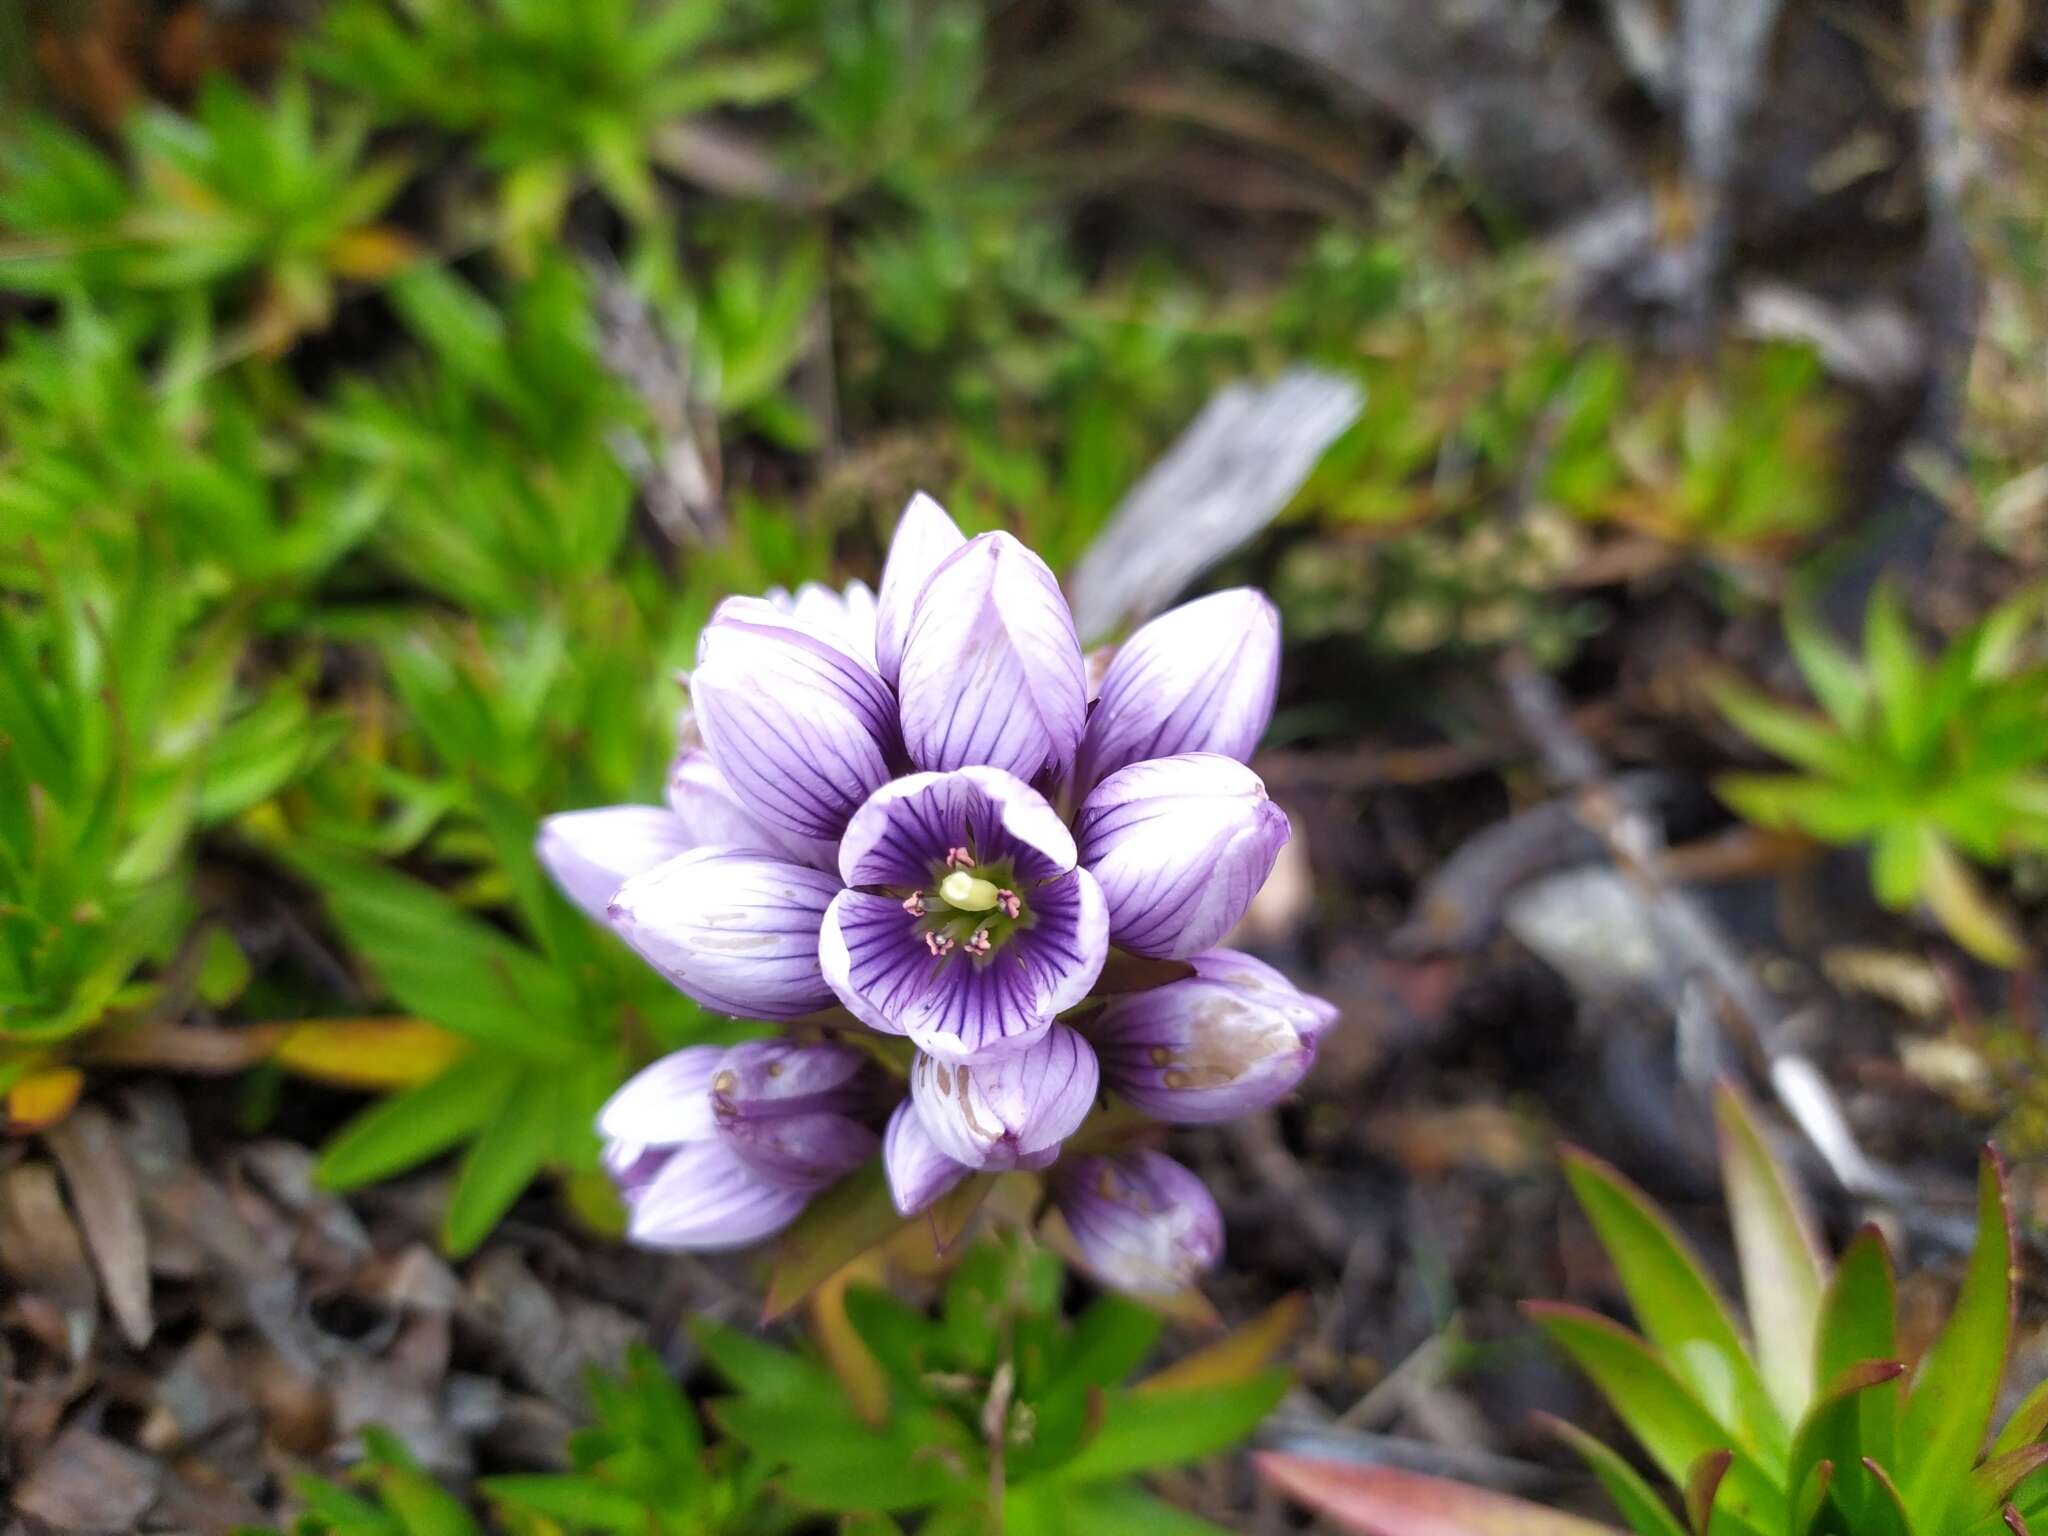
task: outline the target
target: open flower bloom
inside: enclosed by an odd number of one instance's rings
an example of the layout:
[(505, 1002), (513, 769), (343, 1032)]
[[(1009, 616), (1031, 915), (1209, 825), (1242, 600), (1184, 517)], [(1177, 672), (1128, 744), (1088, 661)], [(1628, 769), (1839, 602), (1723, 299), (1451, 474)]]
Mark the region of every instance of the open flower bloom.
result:
[(629, 1080), (602, 1109), (597, 1126), (605, 1142), (603, 1158), (629, 1210), (628, 1236), (639, 1245), (661, 1249), (710, 1250), (747, 1246), (788, 1226), (815, 1193), (874, 1156), (880, 1140), (868, 1123), (886, 1099), (882, 1076), (869, 1057), (847, 1046), (758, 1041), (731, 1047), (692, 1047), (660, 1059)]
[[(537, 850), (558, 883), (689, 996), (722, 1013), (783, 1022), (826, 1013), (914, 1043), (909, 1095), (889, 1122), (883, 1160), (899, 1210), (918, 1211), (974, 1170), (1050, 1167), (1106, 1085), (1162, 1117), (1214, 1120), (1283, 1092), (1305, 1069), (1317, 1006), (1211, 950), (1244, 913), (1287, 837), (1287, 823), (1245, 763), (1271, 717), (1279, 657), (1279, 618), (1266, 598), (1245, 588), (1202, 598), (1146, 623), (1118, 649), (1086, 659), (1054, 573), (1008, 533), (965, 537), (937, 503), (921, 495), (904, 511), (878, 589), (806, 587), (723, 602), (701, 636), (686, 741), (671, 773), (667, 804), (566, 813), (544, 823)], [(736, 1242), (747, 1221), (704, 1217), (679, 1188), (690, 1179), (728, 1180), (709, 1203), (743, 1204), (761, 1233), (786, 1222), (796, 1192), (872, 1132), (861, 1114), (825, 1107), (769, 1132), (739, 1121), (667, 1140), (606, 1128), (611, 1162), (634, 1203), (636, 1235), (672, 1246)], [(1095, 1016), (1075, 1011), (1094, 993), (1112, 946), (1159, 958), (1199, 957), (1181, 992), (1144, 1014), (1123, 997)], [(1234, 1071), (1218, 1066), (1219, 996), (1272, 1025)], [(1161, 1050), (1216, 1082), (1196, 1095), (1140, 1068)], [(1114, 1056), (1106, 1078), (1090, 1038)], [(837, 1140), (811, 1157), (826, 1124)]]

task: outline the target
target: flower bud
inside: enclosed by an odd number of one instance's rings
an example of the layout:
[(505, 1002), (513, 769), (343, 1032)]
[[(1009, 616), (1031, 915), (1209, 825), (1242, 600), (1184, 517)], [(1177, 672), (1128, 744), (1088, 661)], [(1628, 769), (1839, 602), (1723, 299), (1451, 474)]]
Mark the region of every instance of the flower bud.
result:
[(1170, 1123), (1212, 1123), (1230, 1120), (1268, 1107), (1294, 1089), (1312, 1064), (1318, 1016), (1311, 1002), (1281, 980), (1284, 990), (1245, 987), (1204, 970), (1202, 957), (1196, 957), (1197, 974), (1147, 991), (1112, 998), (1088, 1027), (1106, 1085), (1153, 1118)]
[(910, 1076), (912, 1101), (935, 1147), (946, 1156), (975, 1169), (1040, 1168), (1055, 1159), (1061, 1142), (1081, 1125), (1094, 1103), (1100, 1075), (1092, 1050), (1074, 1030), (1058, 1023), (1036, 1044), (1003, 1056), (959, 1063), (919, 1054)]
[(639, 1246), (674, 1251), (715, 1251), (748, 1246), (783, 1229), (801, 1213), (810, 1194), (762, 1180), (725, 1138), (715, 1138), (685, 1145), (661, 1154), (665, 1159), (651, 1178), (641, 1178), (642, 1168), (634, 1167), (620, 1184), (628, 1209), (628, 1239)]
[(1199, 977), (1235, 987), (1255, 1003), (1285, 1012), (1298, 1035), (1313, 1045), (1339, 1021), (1340, 1009), (1326, 999), (1300, 991), (1284, 974), (1248, 953), (1229, 949), (1214, 949), (1193, 957), (1192, 962)]
[(1214, 752), (1242, 761), (1250, 757), (1270, 721), (1276, 689), (1280, 648), (1280, 619), (1272, 603), (1257, 591), (1240, 587), (1178, 606), (1141, 627), (1118, 649), (1108, 664), (1077, 760), (1076, 784), (1084, 794), (1110, 773), (1135, 762), (1195, 752)]
[(1143, 1295), (1169, 1295), (1183, 1290), (1221, 1257), (1223, 1221), (1212, 1196), (1195, 1174), (1165, 1155), (1148, 1149), (1086, 1157), (1064, 1162), (1054, 1179), (1054, 1199), (1085, 1267), (1100, 1281), (1118, 1290)]
[(1083, 663), (1070, 612), (1053, 574), (1041, 559), (1005, 533), (976, 536), (932, 573), (917, 600), (898, 676), (903, 743), (919, 768), (942, 772), (970, 766), (993, 766), (1030, 782), (1049, 769), (1063, 774), (1071, 764), (1085, 725), (1087, 709)]
[(555, 814), (541, 821), (534, 849), (544, 868), (567, 897), (592, 916), (602, 919), (614, 894), (629, 879), (697, 845), (682, 821), (668, 810), (656, 806), (622, 805)]
[(906, 506), (892, 539), (876, 604), (875, 649), (879, 673), (892, 685), (897, 681), (904, 647), (918, 597), (935, 570), (967, 540), (937, 501), (920, 491)]
[(840, 887), (836, 876), (761, 854), (710, 847), (686, 853), (627, 882), (615, 895), (607, 915), (627, 942), (680, 989), (708, 1007), (737, 1016), (776, 1020), (800, 1017), (833, 1001), (818, 961), (818, 938), (825, 910)]
[(946, 1156), (932, 1139), (912, 1101), (906, 1098), (896, 1107), (883, 1136), (883, 1160), (893, 1202), (899, 1214), (907, 1217), (922, 1211), (965, 1179), (974, 1170)]
[(834, 1044), (801, 1045), (781, 1039), (740, 1043), (724, 1053), (709, 1086), (716, 1127), (758, 1177), (778, 1186), (805, 1191), (819, 1190), (869, 1159), (878, 1148), (878, 1136), (862, 1121), (876, 1113), (882, 1102), (882, 1074), (873, 1059), (853, 1047)]
[(1244, 765), (1217, 753), (1194, 753), (1131, 764), (1106, 778), (1088, 797), (1075, 821), (1081, 860), (1099, 882), (1110, 913), (1110, 941), (1135, 953), (1182, 959), (1218, 943), (1245, 913), (1291, 834), (1285, 814), (1267, 798), (1262, 781)]
[(687, 847), (722, 847), (763, 851), (821, 869), (835, 868), (838, 847), (832, 839), (809, 838), (757, 819), (748, 812), (702, 746), (681, 751), (672, 763), (665, 797), (688, 837)]

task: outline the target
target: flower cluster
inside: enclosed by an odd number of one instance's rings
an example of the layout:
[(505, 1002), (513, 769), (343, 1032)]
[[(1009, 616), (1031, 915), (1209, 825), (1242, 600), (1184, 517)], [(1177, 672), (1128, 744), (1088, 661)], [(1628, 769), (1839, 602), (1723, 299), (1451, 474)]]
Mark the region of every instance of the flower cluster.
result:
[[(1245, 762), (1269, 723), (1279, 661), (1279, 618), (1265, 597), (1244, 588), (1198, 599), (1149, 622), (1111, 655), (1084, 656), (1056, 577), (1009, 534), (965, 538), (937, 503), (920, 495), (905, 510), (876, 595), (862, 584), (726, 600), (704, 631), (667, 807), (623, 806), (561, 814), (543, 824), (538, 851), (560, 886), (693, 999), (739, 1017), (815, 1025), (816, 1044), (787, 1039), (685, 1050), (652, 1065), (619, 1091), (599, 1123), (639, 1243), (691, 1250), (746, 1245), (788, 1225), (812, 1195), (880, 1151), (898, 1210), (913, 1215), (975, 1171), (1052, 1167), (1051, 1189), (1084, 1260), (1107, 1282), (1138, 1291), (1176, 1290), (1220, 1252), (1221, 1218), (1196, 1176), (1155, 1151), (1118, 1149), (1060, 1157), (1105, 1090), (1163, 1123), (1220, 1121), (1269, 1105), (1299, 1082), (1335, 1012), (1251, 956), (1214, 948), (1244, 913), (1288, 837), (1288, 823)], [(872, 1054), (844, 1041), (852, 1021), (914, 1045), (905, 1098)], [(1112, 948), (1151, 959), (1164, 984), (1113, 991), (1104, 969)]]

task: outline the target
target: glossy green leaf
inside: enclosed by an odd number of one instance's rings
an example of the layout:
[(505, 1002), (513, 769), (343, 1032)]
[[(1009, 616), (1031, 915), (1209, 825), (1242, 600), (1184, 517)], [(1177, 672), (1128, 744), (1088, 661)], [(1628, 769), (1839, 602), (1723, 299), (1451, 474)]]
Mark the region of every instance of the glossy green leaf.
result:
[(1781, 1469), (1790, 1442), (1786, 1422), (1774, 1407), (1726, 1304), (1706, 1274), (1705, 1265), (1648, 1198), (1613, 1168), (1574, 1148), (1563, 1153), (1567, 1180), (1595, 1227), (1617, 1271), (1644, 1334), (1673, 1372), (1738, 1443), (1767, 1467)]
[(1812, 1371), (1826, 1274), (1818, 1239), (1784, 1169), (1770, 1150), (1753, 1110), (1733, 1086), (1724, 1083), (1716, 1095), (1722, 1174), (1742, 1278), (1745, 1303), (1765, 1384), (1786, 1423), (1794, 1423), (1805, 1412), (1814, 1390)]
[(1823, 1462), (1834, 1469), (1831, 1498), (1852, 1520), (1868, 1517), (1874, 1500), (1881, 1496), (1862, 1469), (1862, 1461), (1871, 1454), (1862, 1430), (1873, 1402), (1886, 1417), (1895, 1411), (1897, 1381), (1904, 1373), (1904, 1366), (1897, 1361), (1869, 1361), (1856, 1363), (1828, 1382), (1799, 1426), (1791, 1461), (1792, 1488), (1803, 1488)]
[(1629, 1463), (1605, 1443), (1572, 1424), (1544, 1414), (1538, 1420), (1548, 1430), (1567, 1443), (1592, 1472), (1636, 1536), (1687, 1536), (1685, 1528)]
[(2007, 1420), (1994, 1441), (1992, 1451), (1993, 1456), (2006, 1454), (2038, 1441), (2048, 1434), (2048, 1379), (2032, 1388)]
[(1579, 1308), (1526, 1302), (1523, 1312), (1593, 1380), (1652, 1460), (1673, 1484), (1682, 1488), (1694, 1464), (1703, 1456), (1726, 1447), (1736, 1451), (1725, 1484), (1730, 1510), (1740, 1518), (1767, 1528), (1783, 1524), (1786, 1499), (1771, 1476), (1745, 1451), (1732, 1445), (1732, 1433), (1708, 1412), (1691, 1390), (1644, 1341), (1607, 1319)]
[(1977, 1240), (1953, 1313), (1915, 1371), (1903, 1410), (1897, 1454), (1899, 1492), (1916, 1525), (1932, 1532), (1946, 1531), (1965, 1498), (1969, 1473), (1986, 1438), (2006, 1364), (2015, 1302), (2013, 1279), (2014, 1239), (2006, 1196), (2004, 1171), (1995, 1153), (1986, 1150), (1979, 1178)]

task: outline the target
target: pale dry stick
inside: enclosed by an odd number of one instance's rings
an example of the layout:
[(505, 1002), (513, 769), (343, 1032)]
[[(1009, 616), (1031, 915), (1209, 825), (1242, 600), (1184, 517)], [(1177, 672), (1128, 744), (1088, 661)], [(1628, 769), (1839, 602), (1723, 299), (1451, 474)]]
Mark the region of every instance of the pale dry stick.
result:
[[(1617, 793), (1598, 752), (1571, 726), (1559, 688), (1521, 656), (1510, 654), (1499, 669), (1511, 710), (1553, 778), (1579, 794), (1581, 820), (1601, 841), (1616, 869), (1641, 892), (1653, 916), (1655, 932), (1684, 973), (1710, 985), (1723, 1003), (1719, 1010), (1696, 1010), (1689, 1022), (1695, 1031), (1715, 1019), (1738, 1019), (1765, 1065), (1767, 1078), (1780, 1104), (1850, 1195), (1897, 1206), (1907, 1204), (1916, 1193), (1902, 1177), (1872, 1161), (1860, 1148), (1833, 1091), (1815, 1064), (1788, 1044), (1787, 1021), (1701, 905), (1666, 877), (1661, 829), (1643, 805)], [(1681, 1055), (1696, 1071), (1714, 1055), (1695, 1039)], [(1693, 1078), (1695, 1089), (1712, 1086)]]

